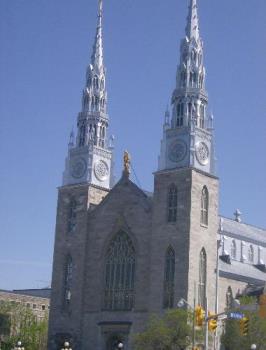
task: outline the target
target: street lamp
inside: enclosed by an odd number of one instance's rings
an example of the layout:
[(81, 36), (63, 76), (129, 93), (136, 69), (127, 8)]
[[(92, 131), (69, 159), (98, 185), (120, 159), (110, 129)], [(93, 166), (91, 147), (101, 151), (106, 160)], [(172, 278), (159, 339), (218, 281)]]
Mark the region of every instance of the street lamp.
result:
[(122, 350), (124, 346), (124, 345), (121, 341), (117, 344), (117, 348), (120, 350)]
[(70, 348), (70, 343), (66, 341), (65, 343), (64, 341), (64, 345), (62, 349), (60, 350), (72, 350), (71, 346)]
[(256, 350), (257, 348), (256, 344), (252, 344), (250, 349), (252, 350)]
[(24, 350), (26, 349), (22, 346), (22, 342), (20, 341), (18, 341), (16, 346), (15, 346), (14, 350)]

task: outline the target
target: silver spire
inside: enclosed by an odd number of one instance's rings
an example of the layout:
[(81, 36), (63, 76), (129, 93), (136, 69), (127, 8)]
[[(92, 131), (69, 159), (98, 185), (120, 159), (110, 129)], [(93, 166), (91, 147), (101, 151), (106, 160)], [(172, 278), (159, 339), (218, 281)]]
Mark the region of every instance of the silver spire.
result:
[(91, 63), (94, 67), (95, 69), (97, 66), (98, 70), (99, 70), (103, 69), (103, 40), (102, 27), (103, 7), (103, 1), (99, 0), (98, 15), (98, 20), (95, 38), (93, 49), (93, 52), (91, 58)]
[(197, 0), (190, 0), (189, 13), (187, 19), (186, 34), (189, 40), (190, 39), (195, 38), (196, 42), (199, 38), (199, 20), (197, 10)]

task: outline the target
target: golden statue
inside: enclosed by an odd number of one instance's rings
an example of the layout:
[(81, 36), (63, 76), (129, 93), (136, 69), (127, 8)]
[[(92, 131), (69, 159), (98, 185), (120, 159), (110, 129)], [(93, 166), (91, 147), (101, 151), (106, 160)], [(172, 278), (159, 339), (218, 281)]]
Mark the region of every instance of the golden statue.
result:
[(128, 151), (124, 151), (124, 157), (123, 155), (124, 165), (124, 174), (125, 172), (128, 176), (130, 173), (130, 153), (129, 155)]

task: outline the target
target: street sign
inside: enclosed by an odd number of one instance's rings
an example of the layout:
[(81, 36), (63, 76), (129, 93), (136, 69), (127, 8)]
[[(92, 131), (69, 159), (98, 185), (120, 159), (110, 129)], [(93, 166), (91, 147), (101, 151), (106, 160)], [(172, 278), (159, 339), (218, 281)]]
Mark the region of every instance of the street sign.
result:
[(228, 314), (228, 318), (233, 319), (240, 319), (244, 318), (244, 314), (237, 312), (231, 312)]

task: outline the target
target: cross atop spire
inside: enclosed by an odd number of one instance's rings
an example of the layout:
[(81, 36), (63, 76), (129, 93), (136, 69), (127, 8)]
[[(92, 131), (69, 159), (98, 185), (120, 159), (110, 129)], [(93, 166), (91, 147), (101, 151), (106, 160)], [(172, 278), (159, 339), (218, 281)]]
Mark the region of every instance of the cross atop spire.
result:
[(103, 0), (99, 0), (98, 11), (98, 19), (96, 32), (94, 44), (93, 48), (93, 52), (91, 58), (91, 63), (95, 68), (97, 67), (100, 71), (103, 67), (103, 40), (102, 27), (103, 7)]
[(199, 38), (199, 20), (197, 10), (197, 0), (190, 0), (189, 13), (188, 13), (186, 30), (186, 34), (189, 40), (190, 39), (195, 38), (196, 42)]

